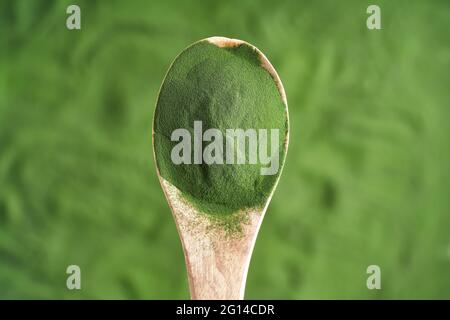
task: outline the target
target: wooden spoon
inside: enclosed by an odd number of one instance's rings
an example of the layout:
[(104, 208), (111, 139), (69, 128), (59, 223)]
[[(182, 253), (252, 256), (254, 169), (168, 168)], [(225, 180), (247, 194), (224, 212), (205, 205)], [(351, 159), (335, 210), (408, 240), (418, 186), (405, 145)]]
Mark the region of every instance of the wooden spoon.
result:
[[(226, 231), (214, 225), (191, 204), (185, 199), (177, 188), (162, 177), (157, 169), (159, 180), (172, 212), (182, 244), (187, 269), (191, 299), (198, 299), (228, 300), (243, 299), (248, 268), (257, 235), (267, 208), (277, 184), (278, 179), (263, 208), (245, 211), (246, 219), (242, 224), (239, 236), (229, 236)], [(251, 46), (258, 52), (261, 62), (261, 66), (269, 72), (277, 86), (282, 100), (286, 108), (286, 115), (288, 119), (287, 102), (285, 92), (279, 76), (267, 58), (255, 47), (243, 41), (221, 37), (213, 37), (204, 39), (222, 48), (227, 47), (232, 47), (244, 44)], [(285, 139), (285, 152), (287, 152), (288, 134)]]

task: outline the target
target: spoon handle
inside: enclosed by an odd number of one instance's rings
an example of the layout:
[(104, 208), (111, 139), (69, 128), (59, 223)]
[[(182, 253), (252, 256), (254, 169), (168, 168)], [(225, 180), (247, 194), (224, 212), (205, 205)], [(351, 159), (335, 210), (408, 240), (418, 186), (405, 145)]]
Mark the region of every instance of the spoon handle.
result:
[(192, 220), (192, 215), (180, 214), (177, 209), (173, 211), (183, 247), (188, 276), (191, 299), (200, 300), (242, 300), (244, 295), (247, 273), (262, 215), (250, 212), (248, 221), (242, 225), (241, 231), (237, 234), (227, 234), (198, 222), (198, 219)]
[(172, 212), (181, 241), (185, 258), (190, 290), (191, 298), (198, 300), (238, 300), (243, 299), (248, 268), (256, 239), (266, 208), (259, 210), (251, 210), (247, 212), (245, 221), (241, 223), (239, 232), (228, 232), (216, 225), (210, 219), (183, 200), (178, 190), (160, 176), (160, 181)]
[(238, 300), (243, 299), (248, 268), (253, 248), (253, 242), (251, 238), (251, 234), (242, 235), (242, 238), (236, 239), (216, 239), (213, 237), (205, 236), (201, 239), (195, 239), (190, 232), (184, 232), (182, 238), (185, 257), (188, 275), (191, 298), (196, 300), (200, 299), (217, 300)]

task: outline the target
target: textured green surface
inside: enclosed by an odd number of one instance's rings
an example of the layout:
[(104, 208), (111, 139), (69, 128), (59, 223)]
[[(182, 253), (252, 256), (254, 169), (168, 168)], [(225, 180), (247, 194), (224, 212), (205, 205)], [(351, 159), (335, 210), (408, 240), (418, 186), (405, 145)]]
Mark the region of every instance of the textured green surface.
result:
[[(450, 298), (450, 154), (449, 97), (450, 41), (449, 1), (376, 1), (382, 7), (382, 31), (370, 31), (365, 27), (366, 9), (373, 1), (236, 1), (107, 1), (76, 1), (82, 6), (82, 31), (65, 30), (66, 5), (73, 1), (0, 1), (0, 298), (188, 298), (188, 290), (182, 250), (171, 214), (158, 182), (152, 156), (151, 133), (153, 110), (159, 88), (170, 61), (189, 43), (215, 34), (246, 40), (263, 49), (280, 74), (288, 94), (292, 138), (283, 175), (261, 228), (248, 274), (246, 298)], [(72, 292), (65, 288), (67, 264), (78, 264), (82, 269), (82, 291)], [(365, 270), (370, 263), (382, 267), (382, 291), (367, 291)]]
[[(275, 82), (269, 72), (262, 67), (259, 55), (253, 48), (245, 44), (238, 47), (223, 49), (204, 40), (189, 47), (176, 58), (164, 80), (158, 99), (154, 120), (154, 140), (156, 160), (161, 176), (174, 185), (200, 210), (217, 218), (226, 217), (241, 210), (264, 206), (279, 176), (285, 155), (284, 143), (288, 128), (286, 109)], [(270, 129), (279, 129), (278, 171), (272, 175), (261, 175), (260, 170), (268, 164), (248, 164), (249, 154), (248, 141), (245, 156), (246, 164), (225, 164), (226, 140), (225, 134), (227, 129), (257, 130), (262, 129), (268, 130), (267, 143), (270, 148)], [(210, 128), (219, 130), (223, 135), (223, 151), (220, 155), (224, 164), (193, 164), (194, 144), (194, 121), (201, 121), (203, 132)], [(172, 149), (180, 142), (171, 140), (172, 132), (181, 128), (188, 130), (191, 135), (190, 164), (174, 164), (171, 158)], [(202, 150), (210, 143), (205, 141)]]

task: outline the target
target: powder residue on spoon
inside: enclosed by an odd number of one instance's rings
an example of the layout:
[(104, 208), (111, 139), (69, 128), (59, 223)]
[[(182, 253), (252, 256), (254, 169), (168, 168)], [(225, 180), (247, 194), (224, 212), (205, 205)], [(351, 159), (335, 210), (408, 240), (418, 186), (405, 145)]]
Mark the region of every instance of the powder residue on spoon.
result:
[[(200, 211), (218, 218), (227, 217), (236, 212), (263, 206), (273, 189), (280, 173), (285, 154), (285, 143), (288, 127), (286, 108), (276, 84), (270, 73), (261, 66), (260, 56), (256, 49), (245, 43), (232, 47), (221, 48), (206, 41), (200, 41), (189, 47), (176, 58), (168, 72), (159, 94), (154, 121), (154, 141), (156, 161), (161, 176), (179, 189), (185, 198)], [(225, 129), (279, 129), (279, 162), (280, 168), (275, 175), (261, 175), (261, 164), (174, 164), (171, 158), (172, 148), (179, 142), (171, 141), (171, 133), (178, 128), (185, 128), (194, 136), (194, 121), (202, 121), (203, 129), (215, 128), (225, 133)]]

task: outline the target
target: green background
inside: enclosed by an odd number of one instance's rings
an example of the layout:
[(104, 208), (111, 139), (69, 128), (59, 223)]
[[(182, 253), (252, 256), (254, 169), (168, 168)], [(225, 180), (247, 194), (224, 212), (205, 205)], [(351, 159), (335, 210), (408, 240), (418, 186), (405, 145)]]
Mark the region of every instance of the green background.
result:
[[(171, 214), (158, 182), (152, 155), (151, 126), (158, 88), (172, 60), (186, 45), (214, 34), (246, 40), (260, 48), (277, 68), (288, 95), (291, 126), (291, 140), (285, 168), (257, 240), (248, 276), (246, 298), (291, 299), (324, 298), (400, 299), (409, 298), (450, 298), (450, 89), (450, 1), (439, 1), (131, 1), (0, 1), (0, 298), (135, 298), (144, 299), (189, 298), (182, 249)], [(66, 267), (72, 263), (82, 267), (82, 291), (69, 291), (66, 287)], [(65, 26), (67, 4), (80, 4), (82, 30), (68, 31)], [(374, 3), (381, 6), (382, 30), (370, 31), (366, 28), (367, 6)], [(366, 289), (366, 268), (373, 263), (381, 267), (382, 290)]]

